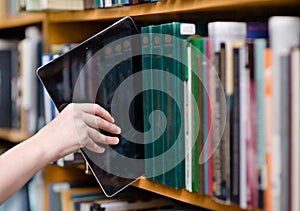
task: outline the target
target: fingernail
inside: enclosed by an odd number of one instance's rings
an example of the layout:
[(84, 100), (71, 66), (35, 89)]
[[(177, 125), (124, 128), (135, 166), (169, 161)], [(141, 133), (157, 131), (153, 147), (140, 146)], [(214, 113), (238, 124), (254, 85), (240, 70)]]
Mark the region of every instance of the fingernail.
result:
[(98, 152), (100, 153), (104, 153), (105, 149), (106, 148), (100, 147), (99, 146)]
[(121, 128), (117, 126), (116, 125), (117, 133), (120, 134), (121, 132)]
[(113, 144), (118, 144), (119, 143), (119, 139), (120, 138), (116, 137), (115, 136)]

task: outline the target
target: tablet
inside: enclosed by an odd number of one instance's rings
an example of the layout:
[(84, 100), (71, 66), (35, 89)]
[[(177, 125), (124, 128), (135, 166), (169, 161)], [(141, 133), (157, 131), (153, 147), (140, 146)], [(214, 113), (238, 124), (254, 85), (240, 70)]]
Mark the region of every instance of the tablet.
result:
[[(70, 103), (97, 103), (112, 114), (117, 124), (123, 130), (119, 136), (120, 141), (118, 145), (110, 146), (105, 145), (106, 151), (102, 154), (94, 153), (85, 148), (81, 149), (82, 154), (103, 191), (108, 196), (114, 195), (132, 183), (144, 174), (143, 149), (143, 143), (142, 136), (139, 136), (138, 141), (135, 134), (143, 131), (142, 98), (142, 94), (133, 94), (135, 90), (139, 90), (138, 83), (134, 83), (131, 76), (141, 70), (140, 46), (139, 34), (138, 30), (133, 21), (130, 17), (125, 17), (91, 37), (57, 58), (37, 69), (37, 75), (49, 94), (58, 110), (61, 111)], [(105, 133), (105, 131), (99, 131)]]

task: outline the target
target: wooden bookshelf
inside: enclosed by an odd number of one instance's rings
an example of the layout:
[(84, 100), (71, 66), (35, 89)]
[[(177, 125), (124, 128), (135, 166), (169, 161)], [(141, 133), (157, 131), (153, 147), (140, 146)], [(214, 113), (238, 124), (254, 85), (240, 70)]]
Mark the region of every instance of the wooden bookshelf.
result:
[(46, 16), (46, 14), (44, 13), (32, 13), (22, 12), (17, 15), (13, 16), (9, 16), (5, 18), (0, 18), (0, 29), (6, 29), (13, 28), (22, 27), (35, 24), (41, 23), (45, 20)]
[(111, 20), (118, 19), (125, 16), (129, 16), (138, 18), (139, 16), (143, 19), (159, 15), (167, 15), (189, 13), (203, 12), (208, 11), (220, 11), (238, 9), (244, 9), (270, 7), (294, 6), (296, 4), (300, 5), (299, 1), (295, 0), (287, 0), (283, 1), (279, 0), (245, 0), (241, 1), (227, 0), (205, 0), (201, 1), (197, 0), (178, 0), (168, 1), (164, 0), (156, 3), (146, 4), (139, 4), (130, 6), (126, 6), (93, 10), (81, 11), (52, 12), (48, 14), (49, 21), (52, 23), (71, 22), (82, 21), (88, 21)]
[[(42, 29), (44, 49), (46, 53), (49, 49), (49, 45), (54, 43), (79, 42), (102, 29), (114, 21), (125, 16), (132, 16), (139, 24), (144, 25), (172, 20), (202, 20), (206, 21), (215, 20), (219, 20), (223, 15), (225, 19), (239, 18), (244, 19), (247, 17), (252, 20), (258, 19), (259, 20), (266, 19), (271, 15), (300, 15), (300, 0), (243, 0), (239, 1), (233, 0), (163, 0), (156, 3), (142, 4), (110, 8), (81, 11), (51, 12), (23, 12), (15, 16), (0, 19), (0, 32), (4, 31), (8, 31), (15, 28), (24, 28), (29, 25), (40, 24)], [(158, 183), (142, 178), (133, 184), (133, 186), (184, 202), (208, 209), (215, 210), (225, 210), (236, 211), (241, 210), (238, 206), (222, 204), (207, 196), (198, 195), (197, 193), (191, 193), (182, 189), (177, 190)], [(48, 189), (47, 185), (51, 182), (66, 181), (83, 181), (87, 179), (91, 179), (91, 176), (84, 175), (84, 170), (69, 168), (64, 169), (54, 166), (47, 166), (45, 169), (45, 206), (47, 209), (49, 201), (47, 200)], [(30, 137), (30, 135), (15, 130), (7, 129), (0, 129), (0, 139), (4, 139), (16, 143), (20, 142)]]
[[(142, 178), (138, 180), (134, 183), (132, 185), (136, 187), (156, 193), (165, 196), (190, 204), (202, 207), (207, 209), (214, 210), (221, 210), (240, 211), (244, 209), (242, 209), (236, 205), (232, 205), (226, 204), (223, 202), (218, 202), (210, 197), (208, 196), (200, 195), (196, 193), (192, 193), (184, 189), (176, 189), (163, 185), (159, 183), (148, 180), (146, 178), (142, 177)], [(253, 209), (253, 211), (260, 211), (257, 209)]]

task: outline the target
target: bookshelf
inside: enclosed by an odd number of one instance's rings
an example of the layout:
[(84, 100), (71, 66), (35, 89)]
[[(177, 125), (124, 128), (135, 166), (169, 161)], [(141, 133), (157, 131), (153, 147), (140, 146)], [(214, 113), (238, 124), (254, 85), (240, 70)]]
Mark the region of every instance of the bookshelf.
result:
[[(300, 1), (296, 0), (245, 0), (241, 1), (229, 0), (205, 0), (201, 1), (197, 0), (165, 0), (160, 2), (149, 4), (140, 4), (136, 5), (119, 7), (81, 11), (55, 12), (22, 12), (18, 15), (0, 19), (0, 37), (7, 37), (9, 32), (16, 29), (20, 31), (27, 26), (37, 24), (41, 26), (43, 37), (43, 51), (48, 53), (50, 44), (56, 44), (70, 42), (79, 42), (92, 35), (116, 20), (126, 16), (130, 16), (141, 26), (168, 21), (193, 21), (202, 20), (206, 21), (219, 20), (265, 20), (272, 15), (300, 15)], [(222, 204), (217, 202), (209, 197), (200, 195), (183, 190), (177, 190), (149, 180), (142, 178), (133, 184), (133, 186), (150, 191), (187, 203), (213, 210), (232, 210), (236, 211), (241, 210), (238, 206)], [(80, 170), (71, 168), (64, 169), (53, 166), (46, 166), (45, 171), (45, 210), (48, 210), (47, 185), (52, 182), (63, 181), (83, 181), (87, 179), (91, 179), (91, 176), (84, 175), (84, 170)], [(7, 129), (0, 129), (0, 138), (16, 143), (26, 139), (29, 135), (18, 131)]]

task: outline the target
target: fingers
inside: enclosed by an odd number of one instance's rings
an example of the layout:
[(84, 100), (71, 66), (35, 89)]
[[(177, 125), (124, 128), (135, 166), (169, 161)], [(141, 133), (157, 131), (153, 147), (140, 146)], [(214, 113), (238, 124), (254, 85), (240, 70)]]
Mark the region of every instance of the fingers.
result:
[(106, 136), (95, 130), (96, 129), (89, 128), (89, 137), (85, 139), (84, 147), (85, 147), (91, 151), (98, 153), (103, 153), (105, 150), (105, 148), (98, 145), (97, 143), (99, 143), (111, 145), (115, 145), (119, 143), (119, 139), (116, 137), (114, 137)]
[(119, 134), (121, 133), (121, 129), (119, 127), (112, 123), (100, 117), (96, 116), (92, 114), (86, 114), (82, 117), (88, 126), (95, 128), (101, 129), (113, 134)]
[(97, 104), (96, 104), (82, 103), (84, 104), (79, 104), (82, 111), (84, 111), (86, 113), (99, 116), (111, 123), (114, 123), (114, 119), (110, 114), (110, 113), (103, 108)]
[(89, 129), (89, 137), (95, 142), (105, 144), (111, 145), (115, 145), (119, 143), (119, 138), (117, 137), (107, 136), (94, 129), (90, 128)]
[(95, 143), (92, 139), (88, 138), (86, 141), (85, 145), (83, 146), (85, 147), (91, 151), (98, 153), (103, 153), (105, 150), (105, 148), (100, 146)]

